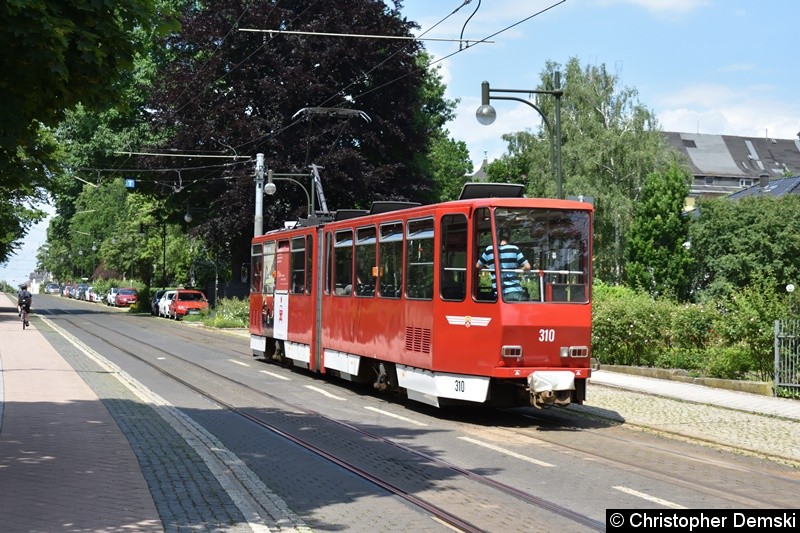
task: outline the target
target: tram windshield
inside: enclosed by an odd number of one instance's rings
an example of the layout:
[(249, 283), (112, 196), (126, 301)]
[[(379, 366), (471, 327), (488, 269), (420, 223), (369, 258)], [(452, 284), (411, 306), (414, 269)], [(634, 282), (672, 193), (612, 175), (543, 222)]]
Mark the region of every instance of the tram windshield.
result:
[(493, 214), (496, 234), (492, 235), (489, 213), (476, 219), (475, 243), (476, 271), (476, 300), (495, 301), (499, 293), (505, 302), (562, 302), (583, 303), (590, 300), (590, 249), (591, 225), (589, 212), (576, 210), (515, 208), (496, 208)]

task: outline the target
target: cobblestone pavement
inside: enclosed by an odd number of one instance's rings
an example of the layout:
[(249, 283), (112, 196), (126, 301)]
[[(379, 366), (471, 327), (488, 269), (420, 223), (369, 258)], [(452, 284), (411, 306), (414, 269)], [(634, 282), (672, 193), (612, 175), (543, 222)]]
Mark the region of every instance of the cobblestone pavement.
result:
[[(800, 421), (771, 415), (756, 414), (718, 406), (687, 401), (609, 386), (590, 383), (586, 402), (580, 406), (573, 406), (569, 408), (581, 413), (621, 422), (642, 429), (666, 433), (704, 442), (710, 445), (741, 450), (789, 464), (800, 467)], [(720, 391), (709, 391), (709, 394), (720, 395)], [(752, 395), (754, 403), (759, 400), (757, 395)]]

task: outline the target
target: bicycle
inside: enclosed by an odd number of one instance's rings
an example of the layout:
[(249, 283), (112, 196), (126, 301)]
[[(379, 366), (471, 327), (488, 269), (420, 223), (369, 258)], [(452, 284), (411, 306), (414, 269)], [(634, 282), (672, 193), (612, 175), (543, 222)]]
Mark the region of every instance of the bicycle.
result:
[(25, 306), (22, 306), (21, 310), (20, 315), (22, 322), (23, 330), (27, 329), (26, 328), (29, 324), (28, 320), (28, 316), (29, 312)]

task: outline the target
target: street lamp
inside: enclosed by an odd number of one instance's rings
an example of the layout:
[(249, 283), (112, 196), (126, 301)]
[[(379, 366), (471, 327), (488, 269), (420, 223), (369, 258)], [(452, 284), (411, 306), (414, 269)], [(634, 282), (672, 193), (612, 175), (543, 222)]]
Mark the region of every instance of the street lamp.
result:
[[(557, 198), (563, 198), (562, 184), (563, 180), (561, 158), (561, 100), (563, 93), (560, 82), (560, 72), (556, 71), (554, 75), (554, 90), (491, 89), (488, 81), (482, 82), (481, 89), (482, 105), (476, 110), (476, 118), (482, 125), (491, 125), (496, 119), (496, 111), (490, 104), (490, 100), (509, 100), (521, 102), (531, 107), (540, 114), (548, 130), (550, 141), (550, 153), (551, 171), (553, 170), (554, 162), (553, 152), (555, 148), (555, 174), (557, 185)], [(493, 96), (494, 93), (550, 94), (556, 98), (555, 115), (555, 133), (548, 119), (539, 107), (530, 101), (525, 99), (509, 96)]]
[[(264, 192), (269, 195), (275, 195), (277, 188), (273, 181), (288, 181), (294, 183), (302, 188), (307, 198), (307, 216), (310, 217), (315, 213), (314, 198), (305, 185), (292, 177), (307, 177), (310, 175), (304, 174), (276, 174), (271, 170), (267, 170), (267, 181), (264, 187)], [(312, 180), (312, 192), (313, 190), (313, 172), (310, 176)]]

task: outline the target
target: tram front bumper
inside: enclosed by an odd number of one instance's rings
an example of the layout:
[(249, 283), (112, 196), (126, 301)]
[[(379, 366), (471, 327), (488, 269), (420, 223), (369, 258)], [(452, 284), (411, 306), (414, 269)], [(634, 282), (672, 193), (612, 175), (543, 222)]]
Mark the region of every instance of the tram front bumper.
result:
[(563, 406), (571, 403), (572, 391), (575, 391), (575, 374), (569, 371), (565, 371), (548, 370), (546, 371), (534, 371), (527, 378), (531, 401), (532, 405), (538, 408), (553, 404)]

